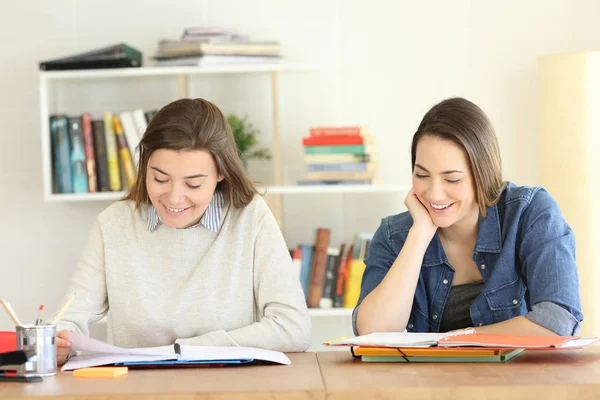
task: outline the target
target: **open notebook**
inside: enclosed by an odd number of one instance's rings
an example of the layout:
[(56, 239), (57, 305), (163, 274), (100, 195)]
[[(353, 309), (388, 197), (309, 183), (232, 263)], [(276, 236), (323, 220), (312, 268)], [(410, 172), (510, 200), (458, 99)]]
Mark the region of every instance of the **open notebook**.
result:
[(389, 347), (398, 348), (429, 347), (435, 346), (440, 347), (478, 347), (524, 349), (569, 349), (582, 348), (598, 341), (598, 338), (581, 338), (573, 336), (540, 336), (518, 335), (478, 334), (472, 329), (466, 329), (461, 331), (446, 333), (417, 333), (395, 332), (381, 332), (358, 336), (353, 338), (332, 340), (324, 343), (329, 346)]
[(177, 344), (159, 347), (126, 349), (104, 343), (75, 332), (69, 332), (69, 339), (72, 343), (72, 349), (77, 352), (76, 356), (71, 357), (61, 369), (65, 371), (88, 367), (117, 364), (118, 365), (188, 365), (192, 364), (203, 365), (240, 364), (249, 363), (257, 360), (287, 365), (292, 364), (287, 356), (280, 352), (255, 348), (243, 347), (218, 347), (181, 345)]

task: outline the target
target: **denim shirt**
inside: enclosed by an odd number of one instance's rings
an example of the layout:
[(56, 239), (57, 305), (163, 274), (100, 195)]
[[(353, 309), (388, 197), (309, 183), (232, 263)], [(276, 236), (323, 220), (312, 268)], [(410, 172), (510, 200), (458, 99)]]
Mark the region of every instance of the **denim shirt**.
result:
[[(480, 218), (475, 248), (472, 256), (484, 280), (484, 288), (469, 308), (474, 327), (492, 324), (523, 315), (530, 320), (560, 335), (572, 335), (576, 333), (583, 318), (580, 302), (578, 274), (575, 259), (575, 240), (573, 232), (564, 219), (557, 203), (544, 189), (537, 187), (520, 187), (509, 182), (496, 205), (487, 209), (486, 218)], [(415, 293), (411, 312), (406, 329), (410, 332), (439, 332), (441, 318), (449, 295), (455, 269), (449, 264), (437, 232), (425, 252)], [(353, 313), (353, 327), (356, 335), (356, 315), (360, 304), (367, 295), (380, 284), (401, 251), (413, 222), (409, 212), (384, 218), (374, 236), (365, 260), (366, 268), (363, 276), (359, 302)]]

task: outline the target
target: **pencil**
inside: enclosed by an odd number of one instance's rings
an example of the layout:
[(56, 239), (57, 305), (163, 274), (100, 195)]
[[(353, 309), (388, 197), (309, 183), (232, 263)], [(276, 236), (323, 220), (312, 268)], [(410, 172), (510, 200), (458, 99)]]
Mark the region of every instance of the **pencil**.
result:
[(14, 311), (8, 302), (6, 302), (1, 296), (0, 298), (0, 302), (11, 318), (17, 327), (18, 326), (22, 326), (21, 322), (20, 321), (16, 315)]
[(52, 321), (51, 325), (56, 325), (60, 320), (62, 316), (66, 311), (69, 307), (73, 300), (74, 300), (76, 293), (72, 293), (74, 294), (66, 301)]
[(35, 325), (41, 325), (42, 323), (42, 312), (44, 308), (44, 305), (40, 305), (39, 308), (38, 317), (35, 323)]

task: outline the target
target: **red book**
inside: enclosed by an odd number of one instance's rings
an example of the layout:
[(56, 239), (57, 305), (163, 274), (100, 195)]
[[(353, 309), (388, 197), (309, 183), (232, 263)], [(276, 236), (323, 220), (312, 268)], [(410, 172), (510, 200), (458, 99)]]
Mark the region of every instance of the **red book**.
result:
[(369, 130), (367, 126), (339, 126), (337, 127), (316, 127), (310, 128), (310, 137), (327, 136), (337, 136), (341, 135), (350, 136), (369, 136)]
[(353, 145), (368, 144), (373, 142), (373, 138), (370, 136), (365, 137), (356, 135), (323, 135), (319, 136), (312, 136), (303, 138), (303, 146), (317, 146), (340, 145)]

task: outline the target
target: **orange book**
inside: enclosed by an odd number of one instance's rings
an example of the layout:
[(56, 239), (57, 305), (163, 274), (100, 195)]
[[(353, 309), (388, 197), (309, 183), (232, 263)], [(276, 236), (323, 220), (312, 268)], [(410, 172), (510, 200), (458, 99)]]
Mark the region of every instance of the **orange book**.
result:
[(314, 136), (303, 138), (302, 142), (304, 146), (317, 146), (340, 145), (352, 145), (369, 144), (374, 143), (374, 138), (371, 136), (345, 135), (321, 135), (319, 136)]

